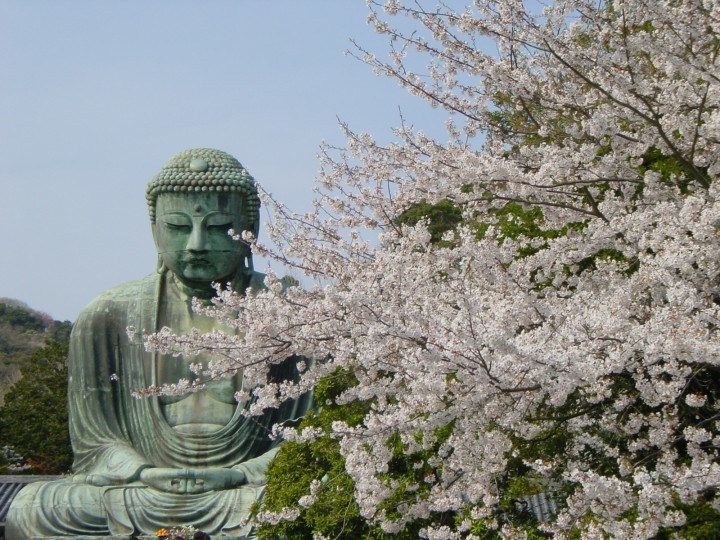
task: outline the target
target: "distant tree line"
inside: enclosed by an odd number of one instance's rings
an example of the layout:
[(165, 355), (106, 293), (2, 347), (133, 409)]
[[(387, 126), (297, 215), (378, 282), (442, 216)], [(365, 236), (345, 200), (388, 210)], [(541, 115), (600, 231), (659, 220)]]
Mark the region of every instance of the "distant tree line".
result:
[(69, 471), (72, 461), (72, 455), (68, 432), (67, 405), (67, 365), (68, 343), (72, 324), (68, 321), (57, 321), (47, 314), (33, 310), (23, 303), (10, 299), (0, 299), (0, 442), (0, 474), (34, 473), (39, 474), (57, 474)]

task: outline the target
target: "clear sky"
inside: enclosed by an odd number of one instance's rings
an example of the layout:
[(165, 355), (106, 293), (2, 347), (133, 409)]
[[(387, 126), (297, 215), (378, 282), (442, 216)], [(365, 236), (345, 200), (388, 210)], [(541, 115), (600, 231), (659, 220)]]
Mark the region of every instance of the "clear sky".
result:
[(81, 308), (104, 289), (152, 273), (156, 263), (144, 198), (145, 185), (171, 155), (188, 147), (215, 147), (233, 154), (279, 199), (300, 210), (309, 206), (313, 179), (319, 167), (316, 155), (321, 141), (345, 144), (336, 119), (347, 121), (353, 128), (389, 140), (391, 127), (399, 125), (399, 109), (417, 125), (441, 125), (440, 117), (425, 104), (407, 94), (393, 81), (373, 75), (369, 67), (344, 54), (353, 38), (380, 56), (386, 50), (384, 38), (375, 36), (365, 22), (367, 11), (364, 0), (127, 0), (115, 2), (92, 0), (3, 0), (0, 4), (0, 218), (2, 249), (0, 256), (0, 297), (17, 298), (57, 319), (75, 319)]

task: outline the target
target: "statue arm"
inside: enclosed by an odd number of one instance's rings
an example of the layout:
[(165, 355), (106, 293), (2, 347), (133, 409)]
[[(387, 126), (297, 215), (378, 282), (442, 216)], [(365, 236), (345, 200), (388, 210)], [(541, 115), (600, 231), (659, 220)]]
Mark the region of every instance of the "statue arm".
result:
[[(137, 480), (141, 470), (150, 466), (149, 462), (132, 447), (125, 426), (122, 408), (122, 399), (134, 399), (123, 394), (117, 381), (110, 380), (112, 376), (121, 372), (121, 355), (119, 343), (125, 338), (120, 333), (117, 315), (103, 303), (95, 301), (83, 311), (74, 326), (70, 343), (68, 395), (70, 434), (75, 459), (73, 469), (75, 473), (102, 480), (107, 477), (123, 482)], [(124, 319), (119, 323), (124, 326)]]
[(245, 474), (246, 483), (252, 484), (261, 485), (266, 483), (266, 472), (269, 464), (275, 457), (281, 446), (278, 445), (261, 455), (234, 466), (233, 469), (239, 470)]
[[(268, 412), (269, 415), (265, 422), (268, 431), (276, 422), (288, 425), (297, 425), (312, 407), (313, 399), (313, 391), (309, 391), (298, 398), (286, 401), (274, 412)], [(282, 441), (275, 441), (267, 452), (236, 465), (232, 468), (240, 470), (245, 474), (247, 483), (261, 485), (267, 482), (266, 474), (269, 464), (275, 457), (282, 445)], [(296, 364), (299, 358), (294, 356), (287, 359), (286, 362), (275, 367), (275, 372), (271, 375), (278, 380), (297, 380), (298, 376)], [(302, 359), (309, 363), (310, 359)]]

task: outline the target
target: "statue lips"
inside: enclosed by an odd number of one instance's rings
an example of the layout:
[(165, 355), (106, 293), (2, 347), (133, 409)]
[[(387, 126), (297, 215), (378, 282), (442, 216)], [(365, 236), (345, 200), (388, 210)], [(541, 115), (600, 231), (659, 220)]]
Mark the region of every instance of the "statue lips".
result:
[[(212, 257), (209, 257), (205, 255), (198, 255), (188, 254), (182, 258), (182, 262), (186, 265), (191, 266), (214, 266), (215, 262)], [(217, 255), (223, 253), (233, 253), (229, 250), (216, 250), (211, 253)]]
[(198, 265), (198, 266), (202, 265), (206, 266), (212, 264), (210, 260), (204, 257), (199, 257), (191, 256), (184, 258), (184, 262), (189, 265)]

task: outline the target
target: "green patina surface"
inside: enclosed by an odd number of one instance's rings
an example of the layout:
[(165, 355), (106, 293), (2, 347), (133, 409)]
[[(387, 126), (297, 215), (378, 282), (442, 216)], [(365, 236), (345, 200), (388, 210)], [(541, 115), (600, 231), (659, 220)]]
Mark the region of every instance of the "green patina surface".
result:
[[(258, 231), (259, 202), (253, 178), (235, 158), (217, 150), (199, 149), (181, 152), (172, 158), (148, 186), (147, 195), (154, 239), (159, 255), (158, 271), (143, 279), (116, 287), (96, 298), (80, 315), (71, 335), (69, 371), (70, 431), (75, 458), (72, 478), (29, 485), (17, 496), (9, 512), (6, 539), (81, 537), (125, 538), (151, 535), (161, 527), (191, 524), (217, 538), (246, 538), (255, 534), (246, 522), (251, 506), (263, 494), (266, 469), (279, 447), (267, 437), (269, 429), (276, 422), (301, 417), (309, 406), (309, 398), (288, 403), (251, 420), (242, 416), (234, 397), (242, 383), (242, 373), (208, 384), (204, 390), (192, 394), (135, 399), (131, 392), (192, 376), (188, 363), (209, 360), (201, 356), (188, 359), (145, 352), (141, 338), (128, 336), (127, 327), (155, 331), (166, 326), (181, 334), (192, 329), (231, 331), (210, 318), (192, 312), (192, 297), (208, 298), (214, 294), (213, 282), (230, 283), (238, 293), (262, 287), (263, 276), (253, 271), (251, 254), (248, 246), (232, 240), (227, 229)], [(294, 365), (289, 362), (272, 376), (295, 377)]]

